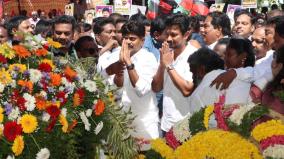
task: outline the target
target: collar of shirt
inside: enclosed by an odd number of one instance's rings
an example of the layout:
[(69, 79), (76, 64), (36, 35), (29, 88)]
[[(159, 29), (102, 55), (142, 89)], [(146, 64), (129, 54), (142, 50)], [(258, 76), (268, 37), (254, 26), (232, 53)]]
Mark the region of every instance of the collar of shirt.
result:
[(215, 42), (209, 45), (208, 46), (209, 49), (213, 50), (218, 41), (215, 41)]

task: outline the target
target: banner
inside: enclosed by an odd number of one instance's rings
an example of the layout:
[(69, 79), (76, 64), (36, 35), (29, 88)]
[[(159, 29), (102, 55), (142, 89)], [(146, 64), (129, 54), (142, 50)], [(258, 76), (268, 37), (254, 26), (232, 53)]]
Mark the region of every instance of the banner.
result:
[(242, 9), (242, 6), (240, 5), (236, 5), (228, 4), (227, 9), (227, 14), (231, 22), (231, 25), (234, 25), (234, 14), (236, 10), (241, 9)]
[(117, 13), (119, 13), (123, 15), (130, 15), (131, 11), (132, 0), (114, 0), (114, 11)]
[(65, 15), (74, 16), (74, 3), (70, 3), (72, 4), (65, 5)]
[(87, 0), (87, 4), (91, 5), (90, 6), (90, 8), (95, 9), (96, 5), (104, 5), (104, 3), (105, 5), (104, 0)]
[(223, 11), (225, 4), (226, 3), (214, 3), (216, 4), (212, 4), (210, 7), (209, 11), (212, 12), (216, 11), (223, 12)]
[(242, 7), (245, 8), (257, 8), (257, 0), (242, 0)]
[(85, 23), (92, 24), (93, 22), (94, 17), (95, 19), (95, 11), (96, 13), (95, 9), (88, 9), (90, 10), (86, 10), (84, 15), (85, 17)]
[(111, 5), (97, 5), (96, 8), (96, 14), (95, 12), (96, 16), (97, 17), (109, 17), (110, 14), (113, 13), (113, 6)]

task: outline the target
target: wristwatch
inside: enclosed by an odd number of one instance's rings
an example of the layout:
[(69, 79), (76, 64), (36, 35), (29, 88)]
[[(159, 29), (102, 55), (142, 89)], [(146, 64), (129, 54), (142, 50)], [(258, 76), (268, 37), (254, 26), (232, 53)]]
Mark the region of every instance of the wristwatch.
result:
[(133, 70), (134, 68), (134, 64), (132, 62), (130, 65), (126, 65), (126, 69), (129, 70)]
[(173, 64), (170, 64), (166, 66), (166, 70), (169, 71), (174, 69), (174, 68)]

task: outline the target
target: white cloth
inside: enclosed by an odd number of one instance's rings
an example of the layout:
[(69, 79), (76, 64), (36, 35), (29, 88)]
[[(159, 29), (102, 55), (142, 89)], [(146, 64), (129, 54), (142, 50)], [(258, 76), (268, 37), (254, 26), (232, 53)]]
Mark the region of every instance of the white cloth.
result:
[[(188, 114), (189, 110), (188, 99), (190, 97), (184, 97), (182, 93), (180, 91), (174, 84), (168, 73), (168, 72), (165, 71), (164, 77), (163, 90), (164, 95), (163, 96), (163, 115), (161, 121), (161, 128), (162, 130), (167, 132), (176, 122), (184, 118), (186, 114)], [(189, 65), (187, 61), (190, 55), (198, 49), (196, 48), (189, 43), (188, 44), (183, 52), (177, 57), (173, 63), (173, 66), (176, 72), (185, 80), (191, 82), (193, 81), (192, 77), (192, 73), (190, 71)]]
[(263, 90), (268, 82), (270, 82), (273, 78), (271, 67), (271, 65), (273, 58), (273, 53), (272, 53), (265, 59), (260, 63), (252, 67), (241, 68), (235, 69), (237, 73), (237, 79), (239, 79), (248, 82), (253, 83), (261, 89)]
[(209, 45), (208, 46), (209, 49), (213, 50), (216, 45), (218, 42), (218, 40), (213, 43)]
[(267, 51), (266, 55), (263, 57), (257, 60), (256, 60), (255, 64), (257, 65), (263, 62), (264, 62), (272, 56), (273, 57), (274, 50), (270, 50), (268, 51)]
[(191, 95), (189, 104), (190, 108), (190, 112), (194, 112), (198, 111), (203, 107), (214, 104), (214, 103), (218, 102), (219, 98), (219, 96), (224, 94), (226, 98), (225, 99), (225, 104), (245, 104), (249, 102), (250, 100), (249, 96), (249, 92), (251, 84), (247, 82), (241, 80), (235, 79), (227, 89), (222, 91), (218, 90), (215, 86), (210, 87), (210, 85), (215, 78), (222, 73), (226, 71), (224, 70), (215, 70), (208, 73), (206, 74), (201, 82), (195, 90)]
[(107, 78), (107, 82), (112, 85), (114, 84), (113, 81), (114, 75), (109, 76), (106, 72), (107, 67), (108, 67), (112, 64), (120, 60), (119, 59), (119, 58), (121, 47), (118, 47), (112, 50), (113, 51), (108, 51), (104, 53), (99, 57), (97, 67), (97, 72), (101, 74), (106, 80)]
[(40, 18), (37, 18), (36, 22), (35, 20), (34, 22), (33, 18), (29, 18), (29, 22), (30, 22), (32, 26), (33, 24), (35, 28), (36, 26), (36, 25), (40, 20)]
[(136, 83), (135, 87), (133, 87), (129, 78), (128, 72), (126, 69), (124, 73), (124, 78), (122, 98), (122, 104), (124, 109), (128, 111), (130, 107), (132, 112), (136, 117), (133, 124), (135, 128), (133, 133), (132, 131), (133, 136), (139, 138), (150, 139), (159, 138), (158, 125), (159, 120), (158, 115), (158, 109), (156, 101), (155, 93), (151, 90), (151, 83), (156, 72), (158, 67), (158, 64), (153, 54), (149, 53), (146, 49), (141, 49), (131, 57), (131, 62), (135, 65), (135, 69), (139, 77), (138, 81)]

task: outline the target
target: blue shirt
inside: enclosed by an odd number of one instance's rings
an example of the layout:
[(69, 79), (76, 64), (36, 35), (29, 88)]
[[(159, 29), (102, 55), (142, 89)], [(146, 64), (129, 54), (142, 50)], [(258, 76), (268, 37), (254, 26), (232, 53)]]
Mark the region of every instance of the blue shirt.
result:
[(145, 39), (144, 43), (143, 48), (147, 49), (149, 52), (153, 53), (157, 61), (159, 61), (160, 57), (160, 53), (159, 49), (158, 44), (150, 35), (147, 35), (145, 38)]

